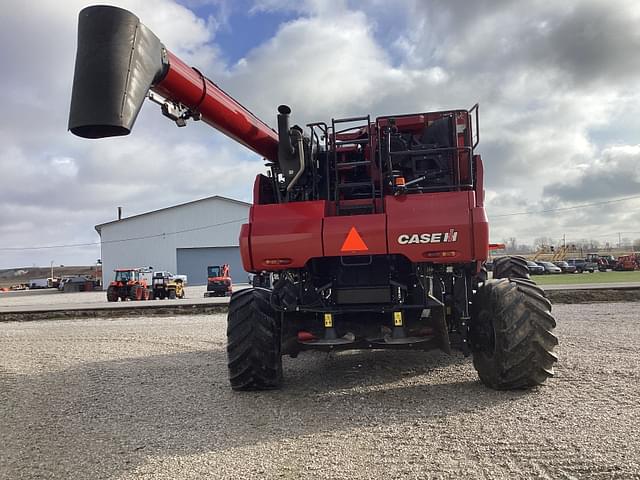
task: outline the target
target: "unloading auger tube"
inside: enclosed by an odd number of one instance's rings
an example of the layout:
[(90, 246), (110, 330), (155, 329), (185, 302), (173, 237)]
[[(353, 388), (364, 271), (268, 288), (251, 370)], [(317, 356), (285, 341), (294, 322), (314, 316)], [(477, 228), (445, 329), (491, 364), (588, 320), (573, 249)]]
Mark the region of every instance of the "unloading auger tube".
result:
[(140, 22), (139, 18), (127, 10), (110, 6), (89, 6), (79, 13), (78, 44), (68, 129), (75, 135), (86, 138), (98, 138), (127, 135), (131, 132), (137, 116), (146, 97), (154, 98), (154, 93), (161, 95), (162, 112), (182, 127), (187, 119), (202, 120), (270, 161), (278, 162), (279, 135), (275, 131), (195, 69), (190, 67), (165, 48), (153, 32)]

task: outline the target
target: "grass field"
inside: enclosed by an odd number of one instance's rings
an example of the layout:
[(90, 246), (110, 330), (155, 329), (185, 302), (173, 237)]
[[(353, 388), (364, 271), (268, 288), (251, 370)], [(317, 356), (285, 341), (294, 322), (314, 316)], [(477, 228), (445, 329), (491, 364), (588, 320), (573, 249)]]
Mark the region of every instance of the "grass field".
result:
[(630, 271), (620, 272), (609, 271), (605, 272), (600, 272), (576, 274), (533, 275), (532, 278), (537, 283), (543, 285), (568, 284), (606, 283), (627, 282), (640, 282), (640, 271)]

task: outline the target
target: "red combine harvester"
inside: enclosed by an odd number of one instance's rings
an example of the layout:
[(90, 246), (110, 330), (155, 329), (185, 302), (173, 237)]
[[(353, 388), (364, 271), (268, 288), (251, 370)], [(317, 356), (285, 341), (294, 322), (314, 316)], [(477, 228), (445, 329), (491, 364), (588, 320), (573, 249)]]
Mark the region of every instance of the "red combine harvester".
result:
[(153, 295), (150, 287), (147, 283), (146, 279), (141, 276), (142, 270), (138, 268), (133, 269), (116, 269), (114, 281), (111, 282), (107, 290), (107, 300), (110, 302), (117, 302), (119, 298), (122, 301), (130, 300), (134, 301), (147, 300), (151, 299)]
[(230, 296), (232, 293), (232, 281), (228, 264), (224, 264), (219, 266), (207, 266), (207, 291), (204, 293), (204, 297)]
[(282, 381), (282, 355), (296, 356), (304, 350), (382, 349), (458, 349), (473, 356), (474, 365), (483, 383), (498, 390), (536, 386), (553, 374), (557, 339), (552, 332), (556, 324), (543, 291), (530, 280), (524, 258), (507, 256), (495, 261), (494, 279), (488, 281), (484, 266), (489, 250), (489, 229), (484, 207), (483, 162), (475, 151), (478, 141), (478, 108), (397, 115), (351, 117), (290, 127), (290, 107), (278, 107), (277, 133), (197, 70), (186, 65), (162, 45), (158, 38), (127, 10), (97, 5), (80, 12), (77, 56), (69, 122), (70, 132), (85, 138), (99, 138), (129, 134), (146, 96), (159, 103), (163, 114), (183, 127), (189, 119), (204, 121), (267, 159), (268, 173), (256, 177), (249, 220), (239, 232), (244, 270), (273, 279), (273, 288), (252, 287), (232, 294), (228, 317), (228, 364), (231, 386), (238, 390), (279, 388)]

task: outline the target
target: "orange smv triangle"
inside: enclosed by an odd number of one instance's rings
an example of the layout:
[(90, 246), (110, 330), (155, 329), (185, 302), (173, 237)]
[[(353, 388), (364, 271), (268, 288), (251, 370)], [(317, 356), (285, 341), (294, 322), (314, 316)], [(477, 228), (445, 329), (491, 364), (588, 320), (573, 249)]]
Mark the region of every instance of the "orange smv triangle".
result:
[(367, 246), (355, 228), (356, 227), (352, 227), (347, 236), (341, 248), (341, 252), (351, 251), (349, 252), (358, 251), (369, 251)]

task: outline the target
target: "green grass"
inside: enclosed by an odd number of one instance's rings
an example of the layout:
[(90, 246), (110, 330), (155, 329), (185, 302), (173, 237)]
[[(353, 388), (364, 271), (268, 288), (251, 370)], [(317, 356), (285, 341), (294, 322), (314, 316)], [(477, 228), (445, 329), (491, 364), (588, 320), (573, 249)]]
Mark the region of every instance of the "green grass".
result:
[(633, 271), (613, 272), (615, 271), (599, 272), (597, 271), (593, 273), (571, 274), (535, 275), (531, 276), (535, 282), (541, 285), (572, 284), (604, 283), (627, 282), (640, 282), (640, 271)]

